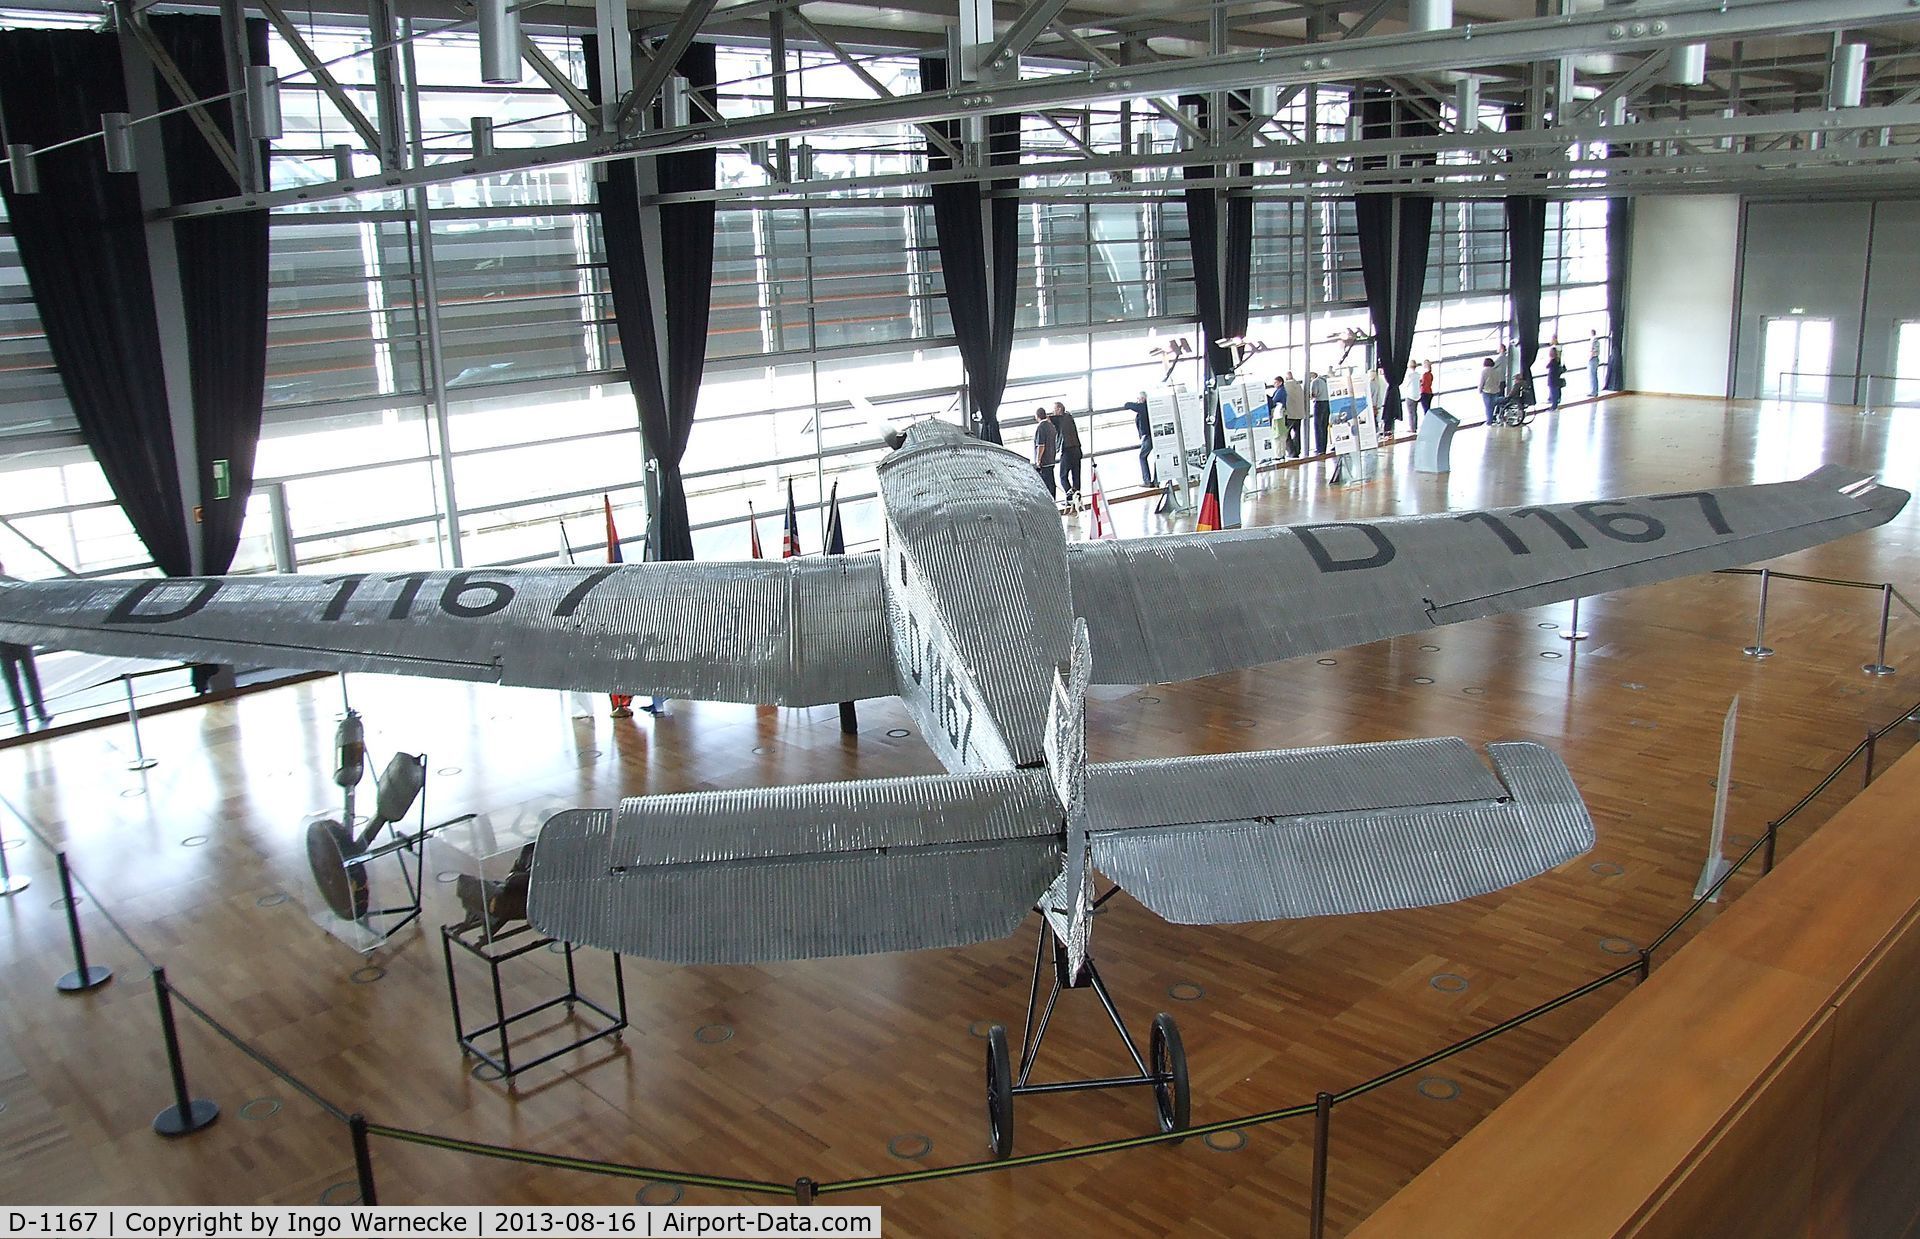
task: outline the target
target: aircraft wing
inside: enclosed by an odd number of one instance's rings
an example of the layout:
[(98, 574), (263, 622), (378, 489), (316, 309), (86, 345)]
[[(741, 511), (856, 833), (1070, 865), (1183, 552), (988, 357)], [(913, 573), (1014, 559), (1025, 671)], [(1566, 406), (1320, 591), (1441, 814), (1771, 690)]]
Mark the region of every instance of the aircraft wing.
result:
[(117, 655), (259, 666), (408, 674), (526, 686), (799, 706), (892, 695), (896, 690), (879, 558), (867, 555), (729, 563), (651, 562), (619, 566), (322, 576), (280, 575), (132, 580), (60, 580), (0, 586), (0, 639)]
[(1882, 524), (1903, 508), (1909, 494), (1835, 465), (1796, 481), (1651, 495), (1626, 499), (1068, 544), (1074, 608), (1089, 624), (1094, 678), (1104, 684), (1166, 683), (1424, 630), (1429, 627), (1772, 558)]
[(1538, 875), (1592, 848), (1594, 825), (1562, 761), (1538, 743), (1502, 742), (1487, 747), (1495, 771), (1491, 775), (1463, 739), (1445, 738), (1098, 764), (1086, 768), (1094, 865), (1151, 910), (1174, 923), (1213, 924), (1381, 911), (1435, 905), (1486, 893)]
[(1044, 770), (1008, 770), (742, 790), (665, 794), (624, 800), (618, 809), (573, 809), (553, 816), (539, 834), (529, 890), (528, 919), (542, 934), (609, 950), (678, 963), (746, 963), (964, 945), (1010, 935), (1061, 869), (1062, 810)]

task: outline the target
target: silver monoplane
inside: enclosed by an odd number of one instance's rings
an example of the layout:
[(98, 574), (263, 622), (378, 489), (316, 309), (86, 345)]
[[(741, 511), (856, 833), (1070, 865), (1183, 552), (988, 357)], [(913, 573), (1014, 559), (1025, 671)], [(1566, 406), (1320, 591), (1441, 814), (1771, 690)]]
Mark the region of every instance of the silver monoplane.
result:
[(1178, 681), (1546, 603), (1775, 557), (1887, 522), (1909, 496), (1833, 465), (1797, 481), (1482, 511), (1071, 544), (1033, 468), (1013, 452), (927, 420), (878, 466), (884, 531), (878, 554), (767, 561), (302, 576), (50, 581), (0, 589), (0, 638), (109, 653), (250, 665), (411, 674), (550, 688), (801, 706), (899, 694), (948, 774), (643, 797), (552, 817), (537, 841), (527, 912), (534, 927), (557, 938), (673, 962), (750, 962), (962, 945), (1006, 936), (1038, 905), (1056, 942), (1058, 979), (1075, 986), (1087, 977), (1096, 869), (1161, 916), (1179, 923), (1226, 923), (1428, 906), (1482, 894), (1544, 872), (1591, 847), (1594, 827), (1563, 762), (1537, 743), (1493, 743), (1486, 766), (1460, 738), (1088, 764), (1083, 733), (1088, 685)]

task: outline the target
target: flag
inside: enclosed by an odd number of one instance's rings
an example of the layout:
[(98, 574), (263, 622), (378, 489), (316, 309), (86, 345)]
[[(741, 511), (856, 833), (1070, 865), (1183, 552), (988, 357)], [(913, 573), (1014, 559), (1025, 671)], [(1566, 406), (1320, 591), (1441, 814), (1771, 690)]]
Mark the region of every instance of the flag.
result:
[(757, 560), (764, 558), (762, 546), (757, 525), (757, 518), (751, 501), (749, 501), (750, 550), (751, 558)]
[(846, 551), (845, 542), (837, 500), (837, 478), (831, 489), (823, 552), (830, 555), (844, 555)]
[[(823, 553), (829, 555), (846, 555), (846, 547), (837, 498), (837, 478), (831, 488), (823, 547)], [(850, 735), (858, 735), (858, 723), (855, 703), (848, 701), (839, 703), (839, 711), (842, 733)]]
[(575, 561), (575, 555), (567, 533), (564, 521), (559, 521), (558, 525), (560, 548), (560, 562), (566, 565), (573, 565)]
[(1089, 462), (1091, 477), (1091, 507), (1093, 522), (1091, 537), (1096, 540), (1116, 538), (1116, 534), (1112, 525), (1108, 502), (1098, 475), (1097, 462)]
[(800, 553), (800, 541), (792, 482), (790, 478), (787, 486), (788, 498), (782, 547), (782, 558), (797, 557)]
[(1216, 397), (1214, 414), (1210, 430), (1208, 447), (1210, 451), (1225, 450), (1228, 446), (1226, 432), (1224, 403)]
[(1201, 503), (1196, 523), (1196, 532), (1208, 532), (1217, 531), (1221, 526), (1221, 515), (1218, 491), (1218, 469), (1208, 468), (1206, 488)]
[[(603, 494), (603, 505), (606, 527), (607, 560), (609, 564), (623, 564), (623, 556), (610, 498)], [(632, 695), (615, 693), (610, 695), (612, 717), (619, 718), (631, 717)]]

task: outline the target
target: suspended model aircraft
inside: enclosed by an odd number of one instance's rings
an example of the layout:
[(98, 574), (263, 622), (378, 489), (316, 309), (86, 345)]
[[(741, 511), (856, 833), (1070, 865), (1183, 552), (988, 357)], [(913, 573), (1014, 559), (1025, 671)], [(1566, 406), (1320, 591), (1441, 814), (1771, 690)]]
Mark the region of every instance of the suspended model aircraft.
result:
[[(884, 542), (878, 554), (812, 559), (412, 573), (45, 582), (0, 588), (0, 639), (149, 657), (433, 676), (536, 687), (801, 706), (899, 694), (949, 774), (644, 797), (555, 815), (538, 837), (527, 907), (533, 925), (553, 937), (672, 962), (750, 962), (962, 945), (1009, 935), (1037, 903), (1057, 949), (1056, 985), (1086, 982), (1097, 869), (1156, 913), (1178, 923), (1221, 923), (1408, 908), (1472, 897), (1536, 875), (1589, 849), (1594, 827), (1563, 763), (1537, 743), (1491, 744), (1491, 772), (1460, 738), (1095, 764), (1085, 762), (1084, 699), (1089, 685), (1177, 681), (1594, 593), (1773, 557), (1887, 522), (1909, 496), (1832, 465), (1792, 482), (1521, 508), (1068, 544), (1053, 502), (1021, 456), (926, 420), (879, 467)], [(1156, 1034), (1155, 1088), (1166, 1082)]]
[(1535, 744), (1494, 745), (1491, 775), (1458, 739), (1085, 765), (1082, 721), (1086, 686), (1178, 681), (1554, 601), (1773, 557), (1884, 523), (1908, 495), (1832, 465), (1797, 481), (1604, 501), (1071, 544), (1031, 466), (1012, 452), (926, 420), (878, 467), (885, 515), (881, 553), (832, 558), (346, 575), (50, 581), (0, 587), (0, 639), (142, 657), (431, 676), (535, 687), (800, 706), (899, 694), (949, 775), (646, 797), (557, 817), (542, 833), (530, 895), (536, 926), (567, 939), (675, 962), (746, 962), (960, 945), (1008, 934), (1050, 884), (1082, 924), (1065, 941), (1083, 953), (1089, 862), (1161, 915), (1182, 923), (1242, 921), (1425, 905), (1485, 892), (1548, 869), (1587, 848), (1592, 829), (1560, 761)]

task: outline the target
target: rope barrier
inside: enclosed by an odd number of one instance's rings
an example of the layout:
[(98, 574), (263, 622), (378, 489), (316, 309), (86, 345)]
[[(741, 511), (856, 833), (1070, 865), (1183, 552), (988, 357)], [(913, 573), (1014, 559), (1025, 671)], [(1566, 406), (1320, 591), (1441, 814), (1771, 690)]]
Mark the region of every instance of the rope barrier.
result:
[(591, 1159), (541, 1153), (367, 1122), (366, 1134), (402, 1142), (494, 1159), (611, 1176), (772, 1195), (792, 1196), (794, 1185), (643, 1167)]
[(169, 983), (168, 989), (173, 999), (229, 1044), (337, 1120), (344, 1123), (350, 1119), (348, 1112), (321, 1094), (263, 1052), (256, 1049), (194, 1002), (176, 986)]
[[(1316, 1114), (1319, 1103), (1305, 1103), (1184, 1128), (1036, 1153), (889, 1174), (816, 1183), (804, 1179), (789, 1183), (678, 1171), (527, 1150), (373, 1123), (352, 1115), (230, 1029), (170, 984), (170, 995), (222, 1039), (332, 1117), (371, 1136), (480, 1157), (556, 1169), (762, 1195), (793, 1196), (803, 1184), (811, 1195), (824, 1195), (905, 1185), (1065, 1161), (1203, 1137)], [(1333, 1104), (1352, 1100), (1503, 1035), (1635, 973), (1644, 976), (1650, 957), (1699, 912), (1766, 846), (1765, 836), (1752, 842), (1734, 863), (1631, 963), (1619, 967), (1477, 1033), (1330, 1096)], [(159, 967), (77, 873), (71, 877), (122, 941), (150, 968)], [(1801, 801), (1771, 825), (1782, 826), (1819, 796), (1870, 744), (1862, 740)], [(49, 852), (59, 851), (3, 793), (0, 803)], [(1890, 734), (1920, 710), (1920, 702), (1869, 735), (1876, 740)], [(1818, 583), (1857, 584), (1796, 577)]]

